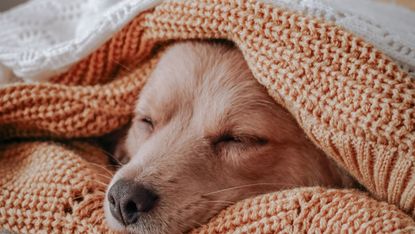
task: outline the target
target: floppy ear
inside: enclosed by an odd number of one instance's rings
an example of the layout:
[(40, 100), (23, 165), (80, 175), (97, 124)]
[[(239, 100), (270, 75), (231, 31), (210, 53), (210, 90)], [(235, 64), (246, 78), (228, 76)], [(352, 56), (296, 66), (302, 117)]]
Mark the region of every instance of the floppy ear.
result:
[(97, 141), (100, 147), (108, 153), (109, 162), (113, 165), (117, 165), (124, 164), (129, 160), (127, 156), (125, 156), (124, 149), (125, 148), (121, 145), (125, 139), (127, 135), (128, 131), (131, 126), (131, 120), (129, 123), (103, 136), (97, 139)]

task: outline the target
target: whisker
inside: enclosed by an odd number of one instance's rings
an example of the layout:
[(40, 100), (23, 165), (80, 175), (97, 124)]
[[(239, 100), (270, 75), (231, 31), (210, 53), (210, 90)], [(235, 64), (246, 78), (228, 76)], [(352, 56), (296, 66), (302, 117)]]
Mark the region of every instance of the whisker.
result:
[[(107, 156), (111, 158), (119, 163), (120, 163), (113, 154), (112, 154), (101, 147), (94, 147), (94, 149), (99, 151), (103, 153)], [(80, 147), (81, 146), (78, 146), (74, 144), (72, 145), (71, 146), (83, 151), (85, 151), (85, 149)]]
[(107, 156), (113, 160), (119, 165), (121, 165), (119, 166), (125, 165), (119, 161), (116, 156), (112, 154), (104, 149), (99, 147), (98, 149)]
[(73, 200), (77, 200), (84, 197), (84, 195), (81, 195), (73, 197)]
[(110, 175), (108, 174), (97, 173), (96, 175), (99, 176), (101, 176), (105, 178), (110, 178), (111, 179), (113, 174)]
[(94, 192), (98, 195), (101, 195), (105, 197), (106, 193), (106, 191), (97, 190)]
[(96, 180), (93, 182), (96, 183), (105, 187), (106, 187), (110, 184), (107, 184), (103, 182)]
[(98, 218), (96, 220), (92, 225), (93, 227), (97, 227), (95, 226), (101, 221), (103, 220)]
[(102, 174), (97, 174), (97, 176), (103, 177), (103, 178), (111, 180), (112, 178), (112, 177)]
[(87, 163), (97, 167), (103, 170), (105, 171), (103, 172), (105, 172), (112, 176), (114, 173), (109, 170), (109, 169), (104, 166), (97, 163), (89, 162), (87, 162)]
[[(93, 148), (101, 152), (102, 153), (103, 153), (108, 157), (112, 159), (117, 162), (117, 163), (122, 165), (122, 163), (118, 161), (116, 157), (107, 151), (100, 147), (95, 147)], [(77, 144), (72, 144), (71, 146), (77, 149), (81, 150), (85, 152), (85, 149), (80, 147), (80, 146), (75, 145)]]
[(291, 184), (277, 183), (256, 183), (254, 184), (249, 184), (238, 186), (231, 187), (215, 191), (204, 194), (201, 196), (207, 196), (218, 193), (230, 191), (234, 190), (239, 189), (256, 186), (296, 186), (295, 184)]
[(204, 225), (204, 224), (201, 223), (197, 221), (192, 219), (193, 220), (189, 220), (193, 223), (196, 224), (200, 227)]
[(124, 166), (124, 164), (122, 165), (116, 164), (118, 165), (111, 165), (115, 168), (118, 169), (122, 167), (123, 166)]
[(232, 205), (236, 203), (235, 202), (223, 200), (205, 200), (202, 202), (209, 203), (221, 203), (228, 204)]

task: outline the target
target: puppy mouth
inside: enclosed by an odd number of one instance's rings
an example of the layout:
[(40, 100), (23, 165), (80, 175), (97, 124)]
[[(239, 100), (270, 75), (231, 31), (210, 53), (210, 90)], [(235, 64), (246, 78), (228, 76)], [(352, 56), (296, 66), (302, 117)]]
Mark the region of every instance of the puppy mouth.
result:
[(160, 201), (156, 208), (147, 213), (141, 214), (134, 223), (128, 224), (120, 220), (115, 219), (112, 213), (109, 209), (110, 202), (106, 199), (107, 206), (105, 208), (107, 221), (110, 220), (110, 227), (122, 233), (146, 233), (150, 234), (163, 233), (189, 233), (194, 229), (204, 225), (206, 223), (216, 214), (225, 207), (234, 204), (229, 202), (223, 202), (218, 200), (196, 199), (186, 204), (166, 204), (165, 201)]
[(133, 223), (128, 224), (123, 221), (116, 219), (112, 214), (108, 206), (105, 209), (106, 220), (108, 225), (111, 229), (120, 233), (141, 233), (146, 234), (171, 233), (165, 230), (170, 230), (164, 226), (164, 222), (160, 219), (159, 219), (157, 214), (151, 214), (153, 215), (148, 214), (142, 215)]

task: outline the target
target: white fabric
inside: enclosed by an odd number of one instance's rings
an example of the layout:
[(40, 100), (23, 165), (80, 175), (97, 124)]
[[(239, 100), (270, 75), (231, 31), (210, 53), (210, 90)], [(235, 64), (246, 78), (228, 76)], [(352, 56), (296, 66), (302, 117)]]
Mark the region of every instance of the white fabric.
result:
[[(159, 4), (165, 0), (72, 0), (68, 1), (58, 0), (33, 0), (23, 5), (15, 8), (0, 15), (0, 85), (19, 81), (30, 82), (46, 81), (50, 77), (66, 69), (92, 52), (134, 17), (141, 12)], [(299, 11), (331, 21), (361, 36), (395, 60), (405, 69), (413, 74), (415, 73), (415, 12), (396, 6), (383, 4), (369, 0), (262, 0), (269, 3), (292, 10)]]
[(48, 78), (64, 70), (89, 54), (97, 48), (134, 17), (141, 12), (157, 5), (162, 0), (33, 0), (0, 15), (0, 84), (13, 82), (18, 80), (27, 82), (36, 81), (44, 81)]

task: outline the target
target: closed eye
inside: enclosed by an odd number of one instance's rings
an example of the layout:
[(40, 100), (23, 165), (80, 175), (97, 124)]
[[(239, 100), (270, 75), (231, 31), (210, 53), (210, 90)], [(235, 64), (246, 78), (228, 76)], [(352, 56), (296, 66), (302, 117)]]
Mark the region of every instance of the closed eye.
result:
[(235, 135), (227, 133), (221, 135), (217, 137), (212, 140), (212, 144), (214, 147), (218, 147), (224, 145), (228, 145), (232, 144), (234, 145), (239, 144), (245, 146), (254, 146), (263, 145), (267, 143), (267, 140), (263, 138), (251, 135), (245, 135), (247, 134), (239, 135)]
[(240, 143), (242, 142), (240, 138), (237, 137), (230, 134), (225, 134), (220, 136), (215, 139), (214, 138), (213, 144), (216, 145), (222, 143)]
[(141, 122), (146, 125), (151, 129), (155, 128), (154, 127), (154, 123), (153, 120), (149, 117), (146, 116), (146, 117), (141, 118), (140, 121)]

